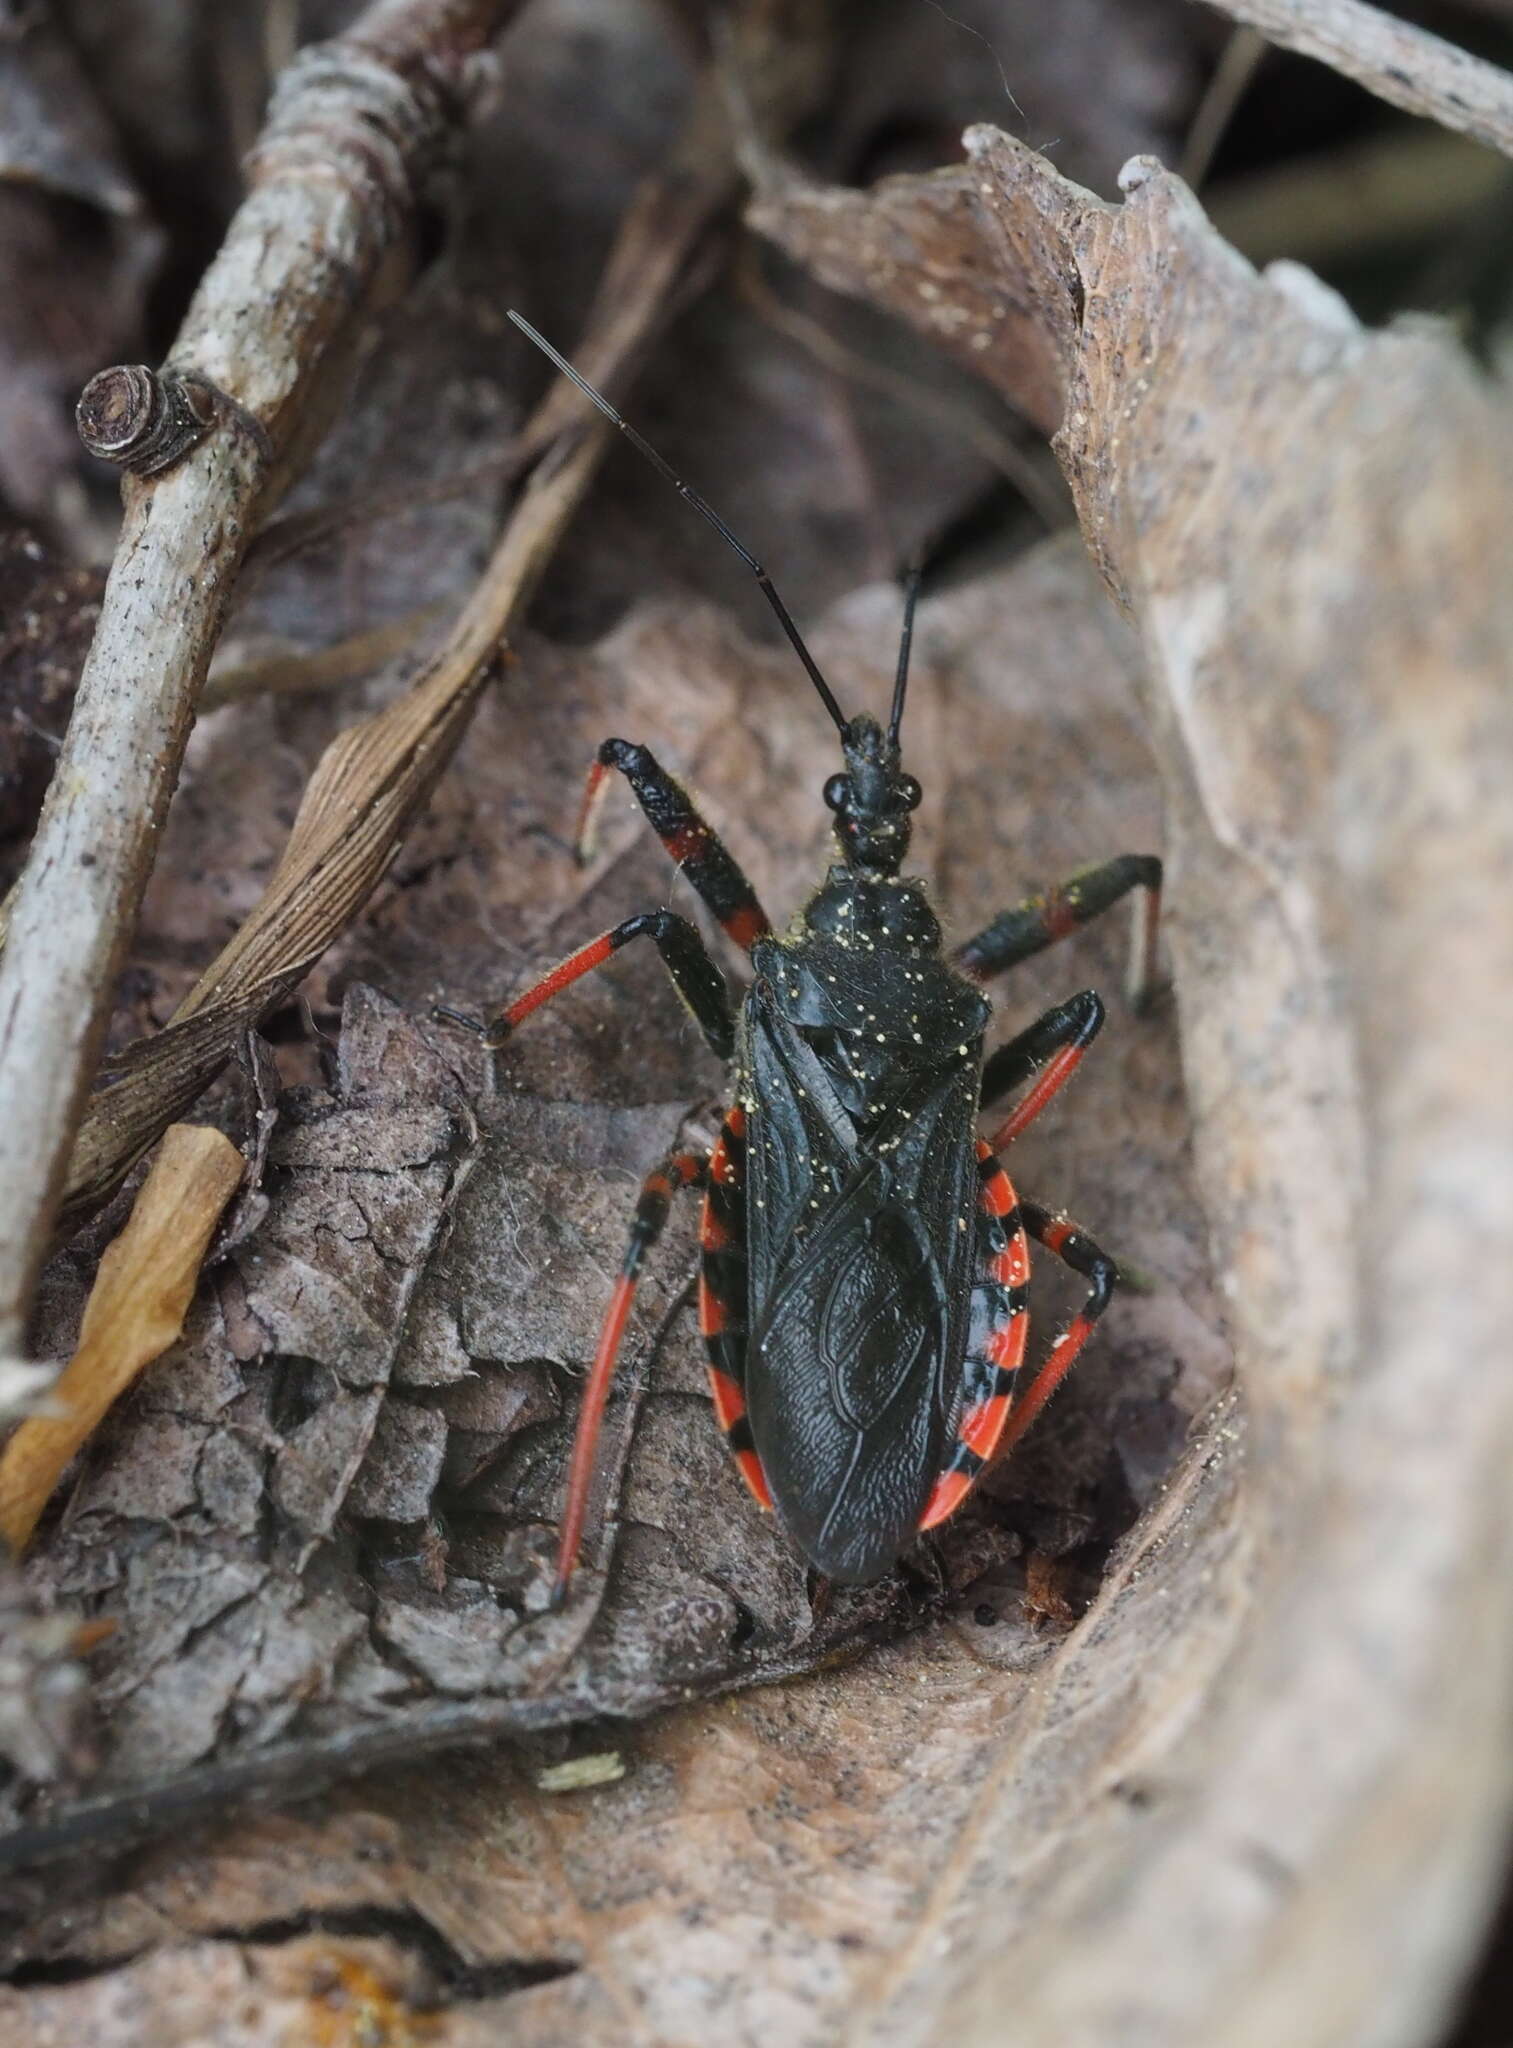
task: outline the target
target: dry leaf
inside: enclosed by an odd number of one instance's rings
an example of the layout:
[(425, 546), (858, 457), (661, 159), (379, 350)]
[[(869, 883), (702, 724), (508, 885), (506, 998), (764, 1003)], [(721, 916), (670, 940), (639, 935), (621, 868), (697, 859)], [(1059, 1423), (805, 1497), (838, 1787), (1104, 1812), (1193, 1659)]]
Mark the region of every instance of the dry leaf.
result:
[[(122, 1626), (99, 1654), (114, 1751), (94, 1786), (94, 1817), (56, 1808), (56, 1839), (133, 1823), (148, 1781), (176, 1782), (175, 1805), (265, 1781), (300, 1788), (377, 1752), (400, 1755), (475, 1731), (545, 1728), (820, 1664), (930, 1611), (931, 1580), (839, 1596), (817, 1626), (798, 1561), (746, 1502), (710, 1421), (697, 1338), (676, 1320), (642, 1395), (647, 1349), (688, 1272), (693, 1215), (681, 1217), (648, 1284), (612, 1441), (622, 1455), (637, 1406), (606, 1608), (582, 1645), (583, 1613), (539, 1614), (574, 1400), (639, 1174), (721, 1083), (652, 959), (629, 957), (523, 1032), (491, 1089), (477, 1049), (356, 988), (349, 994), (337, 1089), (286, 1102), (270, 1155), (268, 1220), (231, 1258), (180, 1359), (155, 1374), (108, 1460), (89, 1474), (49, 1557), (60, 1590), (90, 1586), (128, 1527), (154, 1531), (105, 1605)], [(441, 994), (480, 1001), (506, 977), (667, 889), (664, 858), (627, 805), (606, 814), (603, 862), (582, 879), (549, 834), (571, 814), (580, 765), (610, 722), (652, 736), (705, 793), (777, 911), (794, 900), (823, 860), (825, 731), (782, 652), (753, 650), (705, 613), (634, 619), (592, 656), (532, 649), (530, 724), (490, 697), (428, 830), (457, 849), (388, 895), (376, 926), (398, 985), (436, 988), (438, 935), (457, 937)], [(990, 1573), (1008, 1684), (1055, 1644), (1019, 1623), (1025, 1546), (1097, 1556), (1149, 1497), (1227, 1369), (1181, 1169), (1180, 1096), (1169, 1033), (1120, 1016), (1084, 1088), (1021, 1155), (1024, 1182), (1097, 1226), (1161, 1284), (1122, 1308), (1083, 1381), (1004, 1475), (998, 1504), (963, 1519), (940, 1554), (953, 1585)], [(1127, 647), (1097, 620), (1085, 567), (1064, 547), (1015, 574), (926, 603), (921, 616), (911, 758), (936, 797), (920, 814), (921, 850), (961, 931), (1089, 851), (1152, 842), (1158, 821), (1126, 711)], [(895, 592), (859, 598), (817, 641), (845, 699), (876, 695), (898, 621)], [(1037, 962), (1007, 996), (1003, 1028), (1085, 978), (1118, 984), (1123, 931), (1091, 934), (1076, 961)], [(153, 1558), (204, 1556), (180, 1600)], [(1076, 781), (1081, 814), (1037, 798)], [(184, 1684), (181, 1645), (193, 1633), (195, 1680)], [(301, 1910), (288, 1893), (269, 1919)]]
[(49, 1413), (24, 1419), (0, 1452), (0, 1532), (14, 1553), (24, 1549), (60, 1476), (110, 1408), (147, 1364), (159, 1357), (178, 1338), (210, 1238), (245, 1169), (242, 1154), (221, 1132), (208, 1126), (170, 1125), (124, 1230), (103, 1255), (85, 1313), (78, 1347), (49, 1392)]
[[(1071, 1783), (1066, 1742), (1047, 1725), (1038, 1766), (998, 1790), (924, 1921), (951, 1970), (932, 1966), (924, 1937), (872, 1996), (881, 2039), (988, 2038), (1010, 1998), (1022, 2042), (1423, 2042), (1446, 2009), (1485, 1914), (1502, 1846), (1513, 1662), (1505, 1485), (1513, 1404), (1503, 1363), (1513, 1212), (1510, 1082), (1485, 1055), (1513, 1029), (1513, 930), (1489, 909), (1510, 871), (1509, 588), (1499, 564), (1513, 458), (1507, 407), (1437, 332), (1370, 334), (1310, 275), (1284, 263), (1259, 278), (1216, 239), (1187, 191), (1148, 160), (1127, 166), (1123, 207), (1094, 200), (1006, 136), (972, 130), (967, 167), (858, 194), (788, 188), (761, 201), (758, 222), (827, 277), (947, 333), (1004, 389), (1063, 419), (1057, 441), (1092, 554), (1141, 633), (1169, 811), (1176, 961), (1198, 1169), (1236, 1340), (1250, 1444), (1244, 1519), (1209, 1583), (1241, 1611), (1233, 1654), (1202, 1684), (1190, 1675), (1146, 1740), (1077, 1759), (1085, 1823), (1031, 1844), (1041, 1908), (1028, 1911), (1028, 1863), (1007, 1854), (1036, 1783)], [(1139, 1824), (1094, 1805), (1116, 1759), (1158, 1785)]]

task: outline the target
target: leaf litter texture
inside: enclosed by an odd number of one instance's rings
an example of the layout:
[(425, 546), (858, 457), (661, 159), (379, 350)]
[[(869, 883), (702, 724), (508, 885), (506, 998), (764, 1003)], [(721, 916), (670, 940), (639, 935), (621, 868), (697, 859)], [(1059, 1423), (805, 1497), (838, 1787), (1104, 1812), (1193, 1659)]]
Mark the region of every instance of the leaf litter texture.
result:
[[(914, 737), (922, 780), (949, 793), (919, 848), (953, 914), (985, 880), (996, 844), (1020, 883), (1084, 858), (1103, 804), (1156, 790), (1122, 759), (1114, 790), (1041, 746), (1089, 747), (1071, 707), (1102, 685), (1121, 708), (1143, 674), (1165, 802), (1193, 1180), (1170, 1053), (1146, 1025), (1109, 1034), (1079, 1091), (1014, 1164), (1027, 1189), (1068, 1204), (1139, 1264), (1145, 1228), (1170, 1230), (1143, 1261), (1163, 1284), (1147, 1303), (1123, 1299), (1100, 1352), (1007, 1470), (991, 1528), (1025, 1550), (967, 1551), (968, 1593), (951, 1618), (847, 1666), (617, 1730), (626, 1777), (570, 1803), (535, 1794), (527, 1751), (388, 1773), (326, 1807), (139, 1862), (138, 1887), (71, 1916), (60, 1946), (128, 1954), (170, 1913), (207, 1976), (298, 1965), (289, 1933), (362, 1896), (385, 1925), (396, 1982), (423, 1929), (443, 1932), (458, 1994), (449, 2040), (592, 2038), (870, 2040), (997, 2039), (1007, 2010), (1024, 2042), (1432, 2041), (1488, 1900), (1502, 1838), (1507, 1729), (1505, 1276), (1507, 1083), (1480, 1055), (1513, 990), (1506, 933), (1487, 917), (1488, 879), (1507, 874), (1507, 594), (1492, 554), (1506, 525), (1507, 417), (1439, 336), (1364, 333), (1310, 277), (1284, 266), (1260, 279), (1214, 240), (1180, 186), (1135, 165), (1122, 207), (1092, 199), (1005, 138), (978, 130), (967, 169), (859, 195), (789, 189), (758, 217), (832, 283), (879, 297), (936, 333), (959, 288), (959, 345), (1055, 423), (1088, 543), (1143, 644), (1136, 664), (1075, 570), (1076, 601), (1047, 619), (1031, 592), (1052, 554), (940, 600)], [(1168, 1316), (1162, 1398), (1191, 1413), (1224, 1381), (1226, 1360), (1197, 1248), (1210, 1241), (1241, 1381), (1140, 1500), (1130, 1472), (1164, 1467), (1115, 1400), (1110, 1445), (1144, 1515), (1113, 1552), (1089, 1610), (1070, 1635), (1045, 1642), (1047, 1533), (1014, 1521), (1031, 1489), (1070, 1528), (1098, 1496), (1076, 1434), (1108, 1422), (1121, 1316)], [(511, 1049), (527, 1092), (551, 1102), (564, 1071), (587, 1093), (668, 999), (640, 962)], [(771, 837), (751, 863), (772, 902), (820, 834), (784, 769), (813, 773), (822, 735), (795, 709), (762, 734)], [(706, 727), (660, 658), (645, 736), (676, 706), (682, 755), (721, 823), (764, 824), (730, 763), (755, 687)], [(886, 671), (892, 602), (860, 593), (821, 638), (844, 695)], [(978, 721), (956, 782), (941, 774), (942, 727), (986, 662), (1013, 741), (998, 767)], [(623, 816), (602, 870), (571, 886), (573, 934), (604, 924), (595, 890), (659, 886), (654, 855)], [(612, 648), (621, 710), (634, 705), (637, 635), (692, 632), (700, 614), (635, 618), (594, 655), (536, 652), (579, 686)], [(1167, 1151), (1141, 1176), (1131, 1118), (1166, 1084)], [(634, 1458), (622, 1500), (624, 1557), (646, 1527)], [(677, 1118), (717, 1077), (644, 1092)], [(1056, 956), (1029, 969), (1015, 998), (1065, 990)], [(1088, 935), (1089, 980), (1112, 980), (1114, 933)], [(30, 1994), (38, 2022), (62, 2012), (71, 1987)], [(1404, 1314), (1405, 1218), (1414, 1221), (1413, 1314)], [(128, 1971), (147, 1996), (167, 1965), (148, 1953)], [(558, 949), (550, 911), (520, 965)], [(216, 1941), (229, 1928), (271, 1930), (267, 1948)], [(976, 609), (970, 640), (945, 629), (953, 605)], [(436, 868), (392, 900), (445, 886)], [(981, 274), (1008, 280), (995, 316)]]
[[(943, 1981), (932, 1955), (962, 1914), (968, 1929), (1043, 1937), (1088, 1874), (1122, 1870), (1115, 1852), (1172, 1832), (1169, 1759), (1240, 1630), (1255, 1532), (1236, 1505), (1237, 1422), (1223, 1409), (1160, 1499), (1188, 1419), (1226, 1376), (1200, 1224), (1182, 1174), (1181, 1107), (1168, 1017), (1160, 1028), (1116, 1017), (1058, 1120), (1021, 1148), (1015, 1176), (1040, 1199), (1061, 1200), (1161, 1283), (1151, 1299), (1123, 1297), (1098, 1351), (1003, 1477), (1000, 1509), (965, 1537), (956, 1576), (980, 1579), (949, 1624), (773, 1692), (689, 1707), (637, 1732), (614, 1727), (632, 1766), (622, 1784), (567, 1802), (532, 1794), (531, 1751), (386, 1772), (317, 1819), (263, 1821), (225, 1832), (217, 1847), (154, 1851), (120, 1893), (44, 1937), (54, 1953), (101, 1960), (158, 1939), (163, 1914), (188, 1936), (267, 1930), (251, 1945), (206, 1940), (187, 1954), (216, 2011), (232, 1986), (278, 2001), (322, 1996), (323, 1945), (289, 1935), (360, 1900), (392, 1916), (373, 1953), (400, 1987), (439, 1927), (462, 1997), (447, 2038), (692, 2037), (718, 2019), (750, 2037), (834, 2038), (862, 1994), (873, 2017), (901, 1999), (917, 2031), (992, 1974), (953, 1959)], [(793, 902), (823, 855), (816, 797), (830, 745), (785, 661), (750, 651), (707, 614), (638, 617), (596, 650), (528, 649), (390, 884), (310, 988), (332, 1035), (346, 1009), (334, 1077), (315, 1047), (280, 1049), (312, 1081), (308, 1097), (284, 1103), (269, 1227), (310, 1273), (247, 1276), (250, 1245), (218, 1274), (189, 1355), (318, 1338), (313, 1354), (231, 1357), (240, 1379), (272, 1357), (310, 1359), (287, 1410), (250, 1404), (261, 1484), (183, 1471), (150, 1509), (262, 1518), (277, 1470), (282, 1538), (276, 1578), (294, 1579), (296, 1671), (244, 1672), (251, 1654), (272, 1666), (276, 1600), (223, 1658), (197, 1738), (264, 1757), (293, 1730), (311, 1772), (355, 1701), (367, 1724), (412, 1712), (465, 1714), (499, 1680), (498, 1624), (450, 1626), (447, 1590), (499, 1566), (498, 1524), (527, 1537), (504, 1560), (528, 1584), (533, 1470), (561, 1471), (572, 1380), (548, 1346), (582, 1359), (636, 1177), (719, 1084), (651, 962), (619, 962), (614, 977), (539, 1021), (485, 1077), (466, 1044), (422, 1022), (424, 1003), (501, 990), (588, 931), (666, 896), (665, 868), (623, 804), (587, 878), (564, 860), (573, 784), (604, 731), (637, 730), (688, 770), (775, 906)], [(937, 667), (913, 713), (913, 763), (947, 822), (918, 841), (959, 931), (1029, 884), (1115, 849), (1089, 836), (1104, 818), (1120, 843), (1149, 844), (1160, 825), (1148, 765), (1129, 726), (1106, 771), (1070, 711), (1086, 675), (1124, 721), (1134, 672), (1072, 556), (937, 601)], [(698, 1656), (734, 1616), (744, 1650), (765, 1621), (806, 1634), (807, 1599), (766, 1580), (676, 1329), (642, 1405), (622, 1506), (622, 1553), (698, 1625), (680, 1638)], [(237, 707), (199, 765), (230, 786), (277, 755), (296, 768), (311, 732), (351, 706)], [(1225, 1013), (1235, 913), (1199, 892), (1178, 908), (1185, 1023)], [(1068, 1643), (1038, 1634), (1022, 1603), (1029, 1567), (1049, 1554), (1079, 1599), (1097, 1582), (1082, 1569), (1134, 1509), (1156, 1502)], [(855, 691), (889, 671), (897, 604), (865, 592), (832, 620), (826, 654)], [(1033, 965), (1004, 993), (1014, 1019), (1085, 981), (1117, 983), (1118, 934)], [(1281, 1056), (1233, 1104), (1232, 1044), (1186, 1062), (1211, 1078), (1199, 1134), (1285, 1104), (1292, 1076)], [(977, 721), (951, 761), (929, 705), (954, 733), (973, 684), (1004, 721), (996, 754)], [(496, 1345), (511, 1300), (532, 1352), (476, 1353), (486, 1395), (453, 1374), (473, 1344)], [(1098, 281), (1128, 288), (1127, 304), (1148, 306), (1159, 265), (1149, 251)], [(457, 1475), (499, 1480), (452, 1549)], [(1078, 345), (1070, 317), (1045, 349), (1039, 411), (1060, 416), (1056, 351)], [(678, 1277), (689, 1236), (668, 1245), (665, 1288), (648, 1296), (642, 1351)], [(180, 1958), (144, 1955), (121, 1989), (171, 1986)], [(1291, 1415), (1317, 1385), (1306, 1378), (1318, 1345), (1272, 1344), (1298, 1378)], [(164, 1404), (223, 1435), (221, 1396)], [(516, 1209), (514, 1143), (547, 1159)], [(397, 1517), (442, 1491), (450, 1509), (435, 1531)], [(849, 531), (834, 570), (836, 591), (869, 565)], [(446, 1262), (488, 1263), (470, 1310)], [(1164, 1143), (1129, 1137), (1132, 1105), (1151, 1103)], [(1106, 447), (1087, 461), (1093, 482), (1122, 479)], [(1120, 416), (1107, 385), (1096, 390), (1094, 424)], [(1107, 567), (1112, 522), (1086, 518)], [(705, 1577), (707, 1539), (738, 1545)], [(479, 772), (489, 755), (509, 762), (507, 786)], [(929, 1604), (911, 1588), (893, 1629)]]
[[(1197, 1168), (1248, 1415), (1243, 1540), (1213, 1580), (1245, 1607), (1232, 1659), (1211, 1671), (1191, 1744), (1170, 1750), (1139, 1829), (1105, 1827), (1016, 1941), (1002, 1944), (1003, 1912), (1020, 1880), (967, 1864), (934, 1921), (952, 1970), (902, 1971), (878, 2002), (887, 2038), (921, 2039), (928, 2025), (985, 2040), (1010, 1995), (1023, 2041), (1434, 2041), (1489, 1906), (1505, 1841), (1510, 1644), (1504, 1478), (1513, 1425), (1504, 1370), (1513, 1108), (1506, 1074), (1484, 1054), (1513, 1018), (1509, 924), (1498, 908), (1513, 861), (1504, 791), (1513, 750), (1505, 682), (1513, 619), (1496, 554), (1513, 470), (1505, 393), (1480, 379), (1446, 334), (1420, 326), (1370, 335), (1313, 276), (1287, 263), (1258, 276), (1217, 239), (1186, 190), (1149, 159), (1125, 167), (1122, 206), (1081, 191), (1008, 136), (978, 128), (961, 167), (857, 194), (775, 182), (753, 217), (832, 285), (881, 301), (980, 361), (999, 387), (1046, 405), (1092, 557), (1141, 634), (1172, 856), (1173, 942)], [(1001, 1842), (1019, 1799), (1009, 1787), (983, 1837)]]
[[(379, 931), (401, 1003), (358, 980), (348, 986), (334, 1081), (286, 1096), (270, 1150), (265, 1221), (215, 1269), (187, 1343), (155, 1370), (74, 1492), (49, 1557), (52, 1582), (122, 1621), (95, 1656), (110, 1755), (88, 1796), (158, 1778), (190, 1791), (291, 1758), (292, 1789), (482, 1727), (549, 1731), (820, 1666), (935, 1615), (948, 1588), (962, 1599), (908, 1662), (864, 1663), (732, 1714), (712, 1767), (697, 1707), (643, 1738), (616, 1724), (597, 1743), (630, 1744), (626, 1784), (555, 1804), (530, 1792), (530, 1756), (463, 1771), (476, 1826), (506, 1825), (512, 1841), (468, 1915), (448, 1891), (451, 1850), (346, 1794), (341, 1829), (397, 1828), (407, 1844), (374, 1885), (347, 1867), (347, 1899), (441, 1923), (471, 1969), (552, 1954), (573, 1974), (511, 1998), (544, 2001), (540, 2039), (574, 2013), (612, 2030), (622, 1973), (651, 2001), (688, 1910), (723, 1893), (776, 1901), (773, 1865), (801, 1852), (817, 1876), (846, 1842), (861, 1891), (846, 1912), (788, 1932), (782, 1997), (818, 2027), (833, 2010), (836, 1955), (874, 1956), (906, 1908), (923, 1839), (939, 1855), (970, 1808), (983, 1717), (1007, 1712), (1059, 1639), (1023, 1606), (1027, 1557), (1061, 1557), (1080, 1605), (1109, 1546), (1153, 1495), (1227, 1371), (1189, 1180), (1171, 1017), (1116, 1017), (1085, 1080), (1015, 1160), (1021, 1185), (1071, 1209), (1153, 1279), (1152, 1293), (1126, 1296), (1095, 1356), (992, 1491), (912, 1577), (837, 1596), (816, 1620), (801, 1567), (748, 1502), (710, 1421), (699, 1352), (685, 1312), (648, 1368), (647, 1351), (691, 1270), (692, 1215), (673, 1228), (648, 1284), (609, 1443), (627, 1456), (606, 1603), (584, 1641), (580, 1614), (540, 1613), (574, 1399), (640, 1174), (684, 1126), (708, 1128), (721, 1080), (655, 969), (631, 956), (533, 1022), (491, 1074), (477, 1048), (426, 1021), (420, 991), (476, 1001), (615, 917), (670, 895), (661, 854), (625, 801), (608, 811), (601, 860), (580, 878), (561, 844), (581, 766), (610, 726), (645, 735), (696, 784), (778, 914), (797, 902), (824, 857), (826, 734), (781, 651), (750, 646), (718, 613), (649, 608), (591, 651), (538, 648), (489, 701), (428, 826), (456, 850), (392, 891)], [(918, 853), (962, 934), (1034, 883), (1159, 832), (1159, 810), (1129, 706), (1131, 649), (1066, 542), (922, 606), (910, 757), (927, 790)], [(187, 1869), (180, 1850), (156, 1850), (84, 1928), (78, 1898), (31, 1952), (127, 1953)], [(897, 592), (879, 587), (842, 605), (817, 638), (843, 702), (876, 697), (897, 628)], [(285, 1922), (321, 1908), (296, 1857), (261, 1870), (256, 1905), (223, 1892), (212, 1848), (185, 1929)], [(1005, 999), (1004, 1030), (1074, 985), (1119, 982), (1124, 932), (1089, 933), (1078, 958), (1033, 963)], [(873, 1728), (856, 1758), (827, 1738), (804, 1766), (791, 1828), (776, 1764), (810, 1714)], [(533, 1828), (567, 1829), (562, 1876), (543, 1882)], [(730, 1799), (751, 1803), (755, 1835), (720, 1848)], [(921, 1765), (919, 1686), (942, 1708)], [(691, 1992), (690, 2012), (713, 2012), (714, 1976)], [(746, 1935), (724, 1926), (710, 1952), (731, 1957)]]

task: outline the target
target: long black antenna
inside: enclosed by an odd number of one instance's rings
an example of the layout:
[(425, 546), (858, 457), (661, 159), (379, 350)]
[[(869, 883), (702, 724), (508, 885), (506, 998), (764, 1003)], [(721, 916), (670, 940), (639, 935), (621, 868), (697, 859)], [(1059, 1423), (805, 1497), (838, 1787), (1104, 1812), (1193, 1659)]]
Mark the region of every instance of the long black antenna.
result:
[(905, 609), (888, 734), (890, 742), (897, 746), (904, 708), (912, 644), (915, 610), (923, 572), (921, 564), (916, 563), (908, 570), (905, 586)]
[(793, 619), (763, 567), (712, 508), (698, 493), (685, 483), (651, 445), (547, 340), (516, 311), (508, 308), (508, 318), (566, 375), (709, 523), (749, 567), (777, 617), (784, 632), (802, 662), (827, 711), (843, 737), (847, 728), (845, 716), (804, 642)]

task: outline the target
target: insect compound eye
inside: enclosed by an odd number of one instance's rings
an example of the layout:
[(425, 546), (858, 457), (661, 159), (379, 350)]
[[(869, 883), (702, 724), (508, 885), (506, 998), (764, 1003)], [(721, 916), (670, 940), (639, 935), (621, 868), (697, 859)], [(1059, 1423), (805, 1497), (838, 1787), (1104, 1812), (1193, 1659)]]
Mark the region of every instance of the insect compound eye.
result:
[(922, 789), (917, 779), (910, 775), (905, 775), (899, 778), (898, 791), (904, 808), (911, 811), (918, 807), (922, 797)]
[(845, 803), (849, 794), (849, 778), (844, 774), (838, 773), (828, 778), (823, 788), (823, 801), (833, 811), (839, 811)]

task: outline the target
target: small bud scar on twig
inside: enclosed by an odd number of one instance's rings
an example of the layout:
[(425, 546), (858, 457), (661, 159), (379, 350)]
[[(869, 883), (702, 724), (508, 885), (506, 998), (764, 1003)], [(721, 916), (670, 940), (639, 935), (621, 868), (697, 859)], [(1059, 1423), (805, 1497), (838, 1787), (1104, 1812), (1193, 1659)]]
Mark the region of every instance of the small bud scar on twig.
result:
[(95, 375), (85, 387), (76, 407), (76, 422), (81, 441), (88, 452), (140, 476), (153, 476), (171, 467), (208, 435), (221, 416), (225, 402), (209, 381), (192, 372), (154, 371), (143, 365), (116, 365)]

